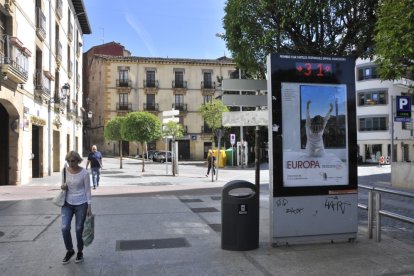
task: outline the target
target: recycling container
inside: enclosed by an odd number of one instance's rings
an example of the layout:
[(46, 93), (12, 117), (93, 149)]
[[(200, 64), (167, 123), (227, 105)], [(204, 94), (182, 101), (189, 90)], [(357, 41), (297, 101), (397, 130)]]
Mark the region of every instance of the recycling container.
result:
[(222, 192), (222, 222), (221, 243), (222, 249), (237, 251), (241, 251), (257, 249), (259, 246), (259, 196), (257, 186), (251, 183), (243, 180), (234, 180), (224, 185)]

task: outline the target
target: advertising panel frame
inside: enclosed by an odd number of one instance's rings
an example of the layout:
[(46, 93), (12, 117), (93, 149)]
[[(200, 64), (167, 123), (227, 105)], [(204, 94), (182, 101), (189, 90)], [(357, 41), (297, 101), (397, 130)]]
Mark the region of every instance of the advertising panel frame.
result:
[(269, 149), (271, 153), (269, 162), (270, 184), (270, 198), (271, 234), (273, 243), (284, 242), (342, 238), (355, 239), (357, 230), (357, 156), (355, 70), (355, 59), (350, 57), (272, 54), (268, 58)]

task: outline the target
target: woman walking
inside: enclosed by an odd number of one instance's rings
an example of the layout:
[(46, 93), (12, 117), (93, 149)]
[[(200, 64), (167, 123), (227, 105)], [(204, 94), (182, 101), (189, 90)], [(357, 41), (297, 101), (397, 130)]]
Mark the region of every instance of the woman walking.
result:
[(67, 153), (65, 160), (67, 161), (68, 167), (65, 168), (66, 172), (66, 181), (63, 183), (61, 188), (66, 191), (66, 200), (64, 205), (61, 210), (63, 239), (67, 252), (62, 261), (63, 264), (67, 264), (75, 254), (72, 241), (71, 230), (71, 222), (74, 215), (75, 215), (75, 220), (77, 247), (77, 254), (75, 262), (79, 263), (83, 261), (83, 252), (84, 244), (82, 238), (84, 223), (87, 215), (89, 216), (92, 214), (91, 209), (91, 195), (90, 178), (87, 170), (78, 165), (82, 162), (82, 159), (76, 151), (71, 151)]

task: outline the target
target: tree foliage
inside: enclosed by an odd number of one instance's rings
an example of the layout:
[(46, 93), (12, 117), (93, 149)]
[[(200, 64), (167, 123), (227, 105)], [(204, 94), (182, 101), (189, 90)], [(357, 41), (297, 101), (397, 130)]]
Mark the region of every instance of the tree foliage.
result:
[(125, 117), (114, 117), (107, 123), (104, 129), (104, 135), (105, 139), (119, 142), (120, 165), (120, 168), (122, 168), (122, 140), (123, 140), (121, 132), (121, 128), (123, 123), (125, 119)]
[[(128, 141), (136, 141), (141, 143), (142, 148), (144, 148), (144, 144), (155, 140), (161, 137), (161, 127), (162, 125), (160, 119), (156, 116), (148, 112), (131, 112), (126, 116), (121, 128), (121, 133), (123, 138)], [(145, 172), (145, 167), (144, 154), (142, 160), (142, 172)]]
[(165, 125), (164, 132), (165, 136), (172, 136), (173, 138), (174, 139), (183, 137), (184, 131), (183, 126), (180, 124), (176, 122), (171, 121), (166, 124)]
[(351, 55), (357, 57), (363, 57), (373, 55), (369, 50), (373, 45), (373, 36), (376, 19), (375, 11), (378, 4), (378, 0), (345, 1), (341, 0), (234, 0), (228, 0), (225, 7), (225, 15), (223, 21), (225, 32), (223, 36), (228, 48), (232, 52), (232, 56), (239, 67), (252, 73), (264, 77), (266, 56), (271, 53), (283, 53), (317, 55)]
[(219, 129), (222, 125), (222, 113), (225, 112), (229, 111), (227, 107), (227, 106), (224, 105), (222, 101), (214, 99), (214, 100), (205, 103), (201, 105), (198, 111), (201, 115), (209, 127), (212, 128), (213, 132), (217, 129)]
[(125, 118), (126, 117), (113, 117), (106, 125), (104, 131), (104, 135), (105, 139), (109, 140), (116, 141), (122, 140), (121, 129), (122, 123)]
[(375, 52), (377, 57), (376, 62), (378, 65), (378, 72), (383, 80), (387, 79), (392, 80), (399, 79), (402, 77), (412, 77), (414, 73), (414, 0), (382, 0), (378, 12), (378, 20), (376, 26), (375, 40), (376, 44)]

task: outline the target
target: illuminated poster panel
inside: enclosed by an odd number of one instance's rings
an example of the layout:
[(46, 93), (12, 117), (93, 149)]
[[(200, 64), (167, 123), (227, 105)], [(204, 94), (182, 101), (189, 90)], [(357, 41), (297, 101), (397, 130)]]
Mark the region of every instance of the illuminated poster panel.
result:
[(346, 105), (347, 93), (346, 85), (338, 84), (327, 84), (295, 83), (281, 82), (283, 130), (283, 187), (305, 187), (316, 186), (349, 185), (348, 170), (347, 111)]

